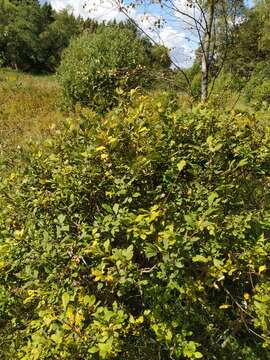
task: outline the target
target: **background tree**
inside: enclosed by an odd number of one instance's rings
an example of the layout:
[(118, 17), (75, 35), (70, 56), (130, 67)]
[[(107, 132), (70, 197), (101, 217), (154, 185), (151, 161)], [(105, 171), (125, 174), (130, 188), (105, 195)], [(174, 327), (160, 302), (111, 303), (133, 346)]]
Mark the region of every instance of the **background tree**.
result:
[(26, 3), (15, 1), (11, 3), (12, 7), (7, 3), (4, 7), (8, 8), (7, 16), (7, 20), (3, 30), (4, 34), (6, 57), (10, 65), (15, 68), (30, 67), (34, 65), (39, 44), (38, 39), (38, 34), (40, 25), (39, 6), (36, 2)]
[(49, 22), (47, 26), (43, 32), (41, 32), (39, 36), (40, 40), (40, 56), (39, 58), (40, 68), (44, 68), (44, 64), (48, 70), (53, 71), (59, 66), (61, 58), (62, 51), (69, 45), (71, 38), (78, 36), (82, 31), (83, 27), (83, 21), (80, 19), (75, 17), (66, 10), (61, 10), (63, 11), (53, 13), (53, 21)]
[(101, 26), (95, 34), (86, 33), (71, 42), (70, 46), (65, 51), (61, 65), (59, 69), (59, 77), (63, 92), (63, 96), (65, 104), (72, 107), (77, 103), (87, 106), (97, 108), (103, 111), (109, 108), (117, 103), (117, 89), (120, 88), (124, 91), (127, 91), (138, 86), (149, 86), (151, 82), (151, 75), (149, 72), (150, 67), (168, 67), (171, 63), (164, 61), (165, 52), (163, 48), (155, 48), (148, 40), (141, 37), (138, 33), (137, 29), (129, 24), (121, 23)]
[(236, 76), (248, 80), (256, 66), (260, 62), (269, 60), (270, 50), (270, 38), (268, 29), (270, 28), (270, 19), (269, 15), (270, 11), (270, 1), (259, 1), (252, 9), (246, 10), (245, 16), (245, 20), (237, 25), (234, 30), (233, 39), (229, 49), (229, 54), (226, 69), (231, 72)]
[[(201, 100), (206, 101), (209, 96), (210, 75), (217, 56), (218, 42), (221, 39), (219, 34), (225, 34), (225, 40), (222, 45), (223, 49), (223, 57), (226, 58), (226, 50), (229, 40), (229, 36), (235, 24), (243, 9), (243, 0), (188, 0), (179, 2), (171, 0), (161, 0), (159, 3), (161, 8), (160, 11), (163, 20), (158, 19), (156, 25), (160, 28), (162, 21), (166, 22), (169, 16), (175, 20), (186, 24), (189, 28), (190, 36), (197, 39), (200, 54), (201, 76)], [(113, 0), (116, 6), (122, 12), (140, 28), (142, 27), (130, 16), (129, 8), (136, 6), (136, 2), (126, 5), (124, 1), (120, 0)], [(186, 79), (188, 86), (191, 87), (190, 80), (184, 70), (180, 69)], [(151, 6), (157, 3), (154, 1), (144, 1), (138, 5), (142, 4)], [(224, 60), (218, 64), (223, 68)], [(177, 64), (173, 63), (178, 69), (179, 67)], [(214, 72), (218, 75), (220, 70)], [(149, 36), (152, 41), (156, 42)]]
[(46, 3), (42, 5), (36, 0), (23, 1), (15, 0), (10, 1), (6, 0), (0, 0), (0, 48), (7, 66), (26, 71), (39, 72), (54, 71), (59, 64), (62, 51), (69, 43), (71, 39), (83, 31), (83, 20), (75, 17), (66, 10), (58, 12), (54, 11), (50, 5)]
[[(242, 93), (248, 102), (260, 107), (265, 102), (270, 104), (270, 45), (269, 40), (270, 16), (270, 1), (261, 0), (256, 2), (253, 7), (249, 9), (245, 9), (244, 17), (235, 26), (230, 36), (230, 42), (227, 48), (227, 56), (223, 71), (223, 77), (229, 88), (233, 91), (239, 92), (239, 97)], [(220, 61), (219, 54), (216, 61)], [(216, 90), (222, 90), (221, 86)]]

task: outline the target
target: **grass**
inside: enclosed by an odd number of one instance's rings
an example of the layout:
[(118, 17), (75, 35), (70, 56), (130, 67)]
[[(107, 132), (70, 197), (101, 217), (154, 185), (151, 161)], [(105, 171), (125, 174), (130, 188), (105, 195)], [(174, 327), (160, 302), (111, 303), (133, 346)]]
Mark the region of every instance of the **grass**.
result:
[[(55, 128), (59, 128), (63, 122), (65, 114), (59, 110), (59, 87), (55, 76), (38, 76), (21, 73), (8, 69), (0, 69), (0, 157), (7, 159), (12, 157), (11, 153), (16, 152), (18, 148), (25, 147), (29, 140), (38, 141), (48, 137), (53, 133)], [(251, 105), (246, 103), (243, 97), (236, 93), (225, 93), (221, 97), (218, 92), (213, 99), (216, 106), (227, 110), (231, 110), (236, 108), (240, 111), (254, 112)], [(192, 104), (188, 95), (179, 94), (179, 102), (182, 108), (191, 108)], [(257, 113), (260, 117), (269, 119), (269, 112), (261, 111)]]
[(7, 152), (15, 151), (19, 147), (25, 146), (29, 140), (37, 141), (47, 136), (52, 132), (54, 128), (59, 126), (64, 118), (64, 114), (59, 110), (58, 101), (58, 96), (59, 90), (57, 82), (54, 76), (36, 76), (20, 73), (10, 70), (4, 69), (0, 69), (0, 155)]

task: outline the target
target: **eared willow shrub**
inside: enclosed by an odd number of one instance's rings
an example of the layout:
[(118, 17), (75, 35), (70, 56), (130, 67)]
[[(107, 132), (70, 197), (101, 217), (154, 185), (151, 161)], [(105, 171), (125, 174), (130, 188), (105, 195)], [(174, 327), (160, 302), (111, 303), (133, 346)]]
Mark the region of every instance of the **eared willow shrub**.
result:
[(144, 39), (140, 38), (133, 30), (125, 28), (120, 28), (113, 26), (107, 26), (93, 34), (86, 33), (73, 40), (70, 45), (65, 51), (59, 71), (59, 78), (62, 89), (62, 95), (65, 105), (71, 107), (78, 103), (84, 106), (89, 106), (100, 110), (105, 110), (116, 104), (117, 100), (117, 89), (120, 88), (124, 91), (134, 88), (147, 82), (145, 67), (150, 65), (151, 59), (150, 49), (152, 45), (147, 43)]
[(46, 141), (42, 147), (34, 147), (18, 159), (16, 167), (1, 181), (0, 202), (0, 352), (2, 359), (165, 359), (270, 359), (270, 330), (269, 319), (270, 303), (269, 254), (270, 213), (269, 208), (270, 162), (270, 148), (269, 127), (260, 123), (252, 116), (237, 114), (221, 114), (206, 108), (198, 108), (189, 113), (182, 113), (164, 93), (160, 98), (134, 96), (134, 100), (128, 108), (117, 108), (102, 119), (93, 113), (85, 114), (80, 124), (67, 120), (65, 131)]
[(263, 107), (269, 107), (270, 103), (270, 71), (268, 62), (261, 62), (263, 63), (258, 63), (250, 79), (245, 87), (244, 92), (246, 98), (253, 106), (259, 110)]

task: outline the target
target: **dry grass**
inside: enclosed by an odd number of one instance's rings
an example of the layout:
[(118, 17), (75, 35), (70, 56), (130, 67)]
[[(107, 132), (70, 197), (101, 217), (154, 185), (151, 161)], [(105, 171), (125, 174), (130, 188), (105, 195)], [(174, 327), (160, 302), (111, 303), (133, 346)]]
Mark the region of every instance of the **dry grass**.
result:
[(35, 76), (18, 73), (14, 71), (0, 69), (0, 153), (13, 151), (17, 148), (25, 145), (30, 140), (38, 140), (47, 136), (51, 133), (52, 129), (59, 126), (64, 118), (64, 114), (58, 109), (58, 85), (56, 79), (52, 76)]

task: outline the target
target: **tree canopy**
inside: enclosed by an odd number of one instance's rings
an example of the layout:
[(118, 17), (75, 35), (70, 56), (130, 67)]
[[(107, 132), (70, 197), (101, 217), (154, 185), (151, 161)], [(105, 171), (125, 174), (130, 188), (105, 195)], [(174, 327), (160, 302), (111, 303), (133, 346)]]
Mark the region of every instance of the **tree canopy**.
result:
[(82, 19), (76, 18), (66, 10), (58, 12), (54, 11), (50, 5), (46, 3), (42, 5), (37, 1), (0, 0), (0, 47), (1, 51), (0, 55), (3, 60), (5, 65), (25, 71), (54, 71), (59, 64), (62, 50), (67, 47), (72, 37), (76, 36), (81, 32), (83, 25)]

